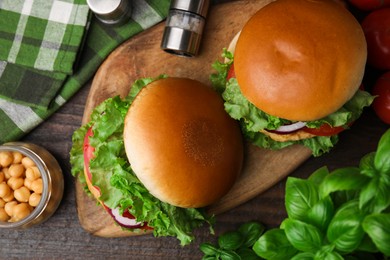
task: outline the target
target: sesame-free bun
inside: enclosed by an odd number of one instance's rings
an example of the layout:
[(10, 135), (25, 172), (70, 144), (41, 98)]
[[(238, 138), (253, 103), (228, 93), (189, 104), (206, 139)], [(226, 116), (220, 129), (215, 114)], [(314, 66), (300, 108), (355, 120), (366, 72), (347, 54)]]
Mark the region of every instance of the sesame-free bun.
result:
[(260, 9), (244, 26), (238, 39), (235, 50), (234, 65), (237, 81), (244, 96), (259, 109), (269, 114), (294, 121), (307, 121), (320, 119), (336, 111), (341, 107), (353, 96), (360, 86), (364, 72), (367, 54), (364, 34), (358, 22), (347, 9), (331, 0), (277, 0)]
[(133, 102), (125, 118), (124, 135), (125, 150), (132, 169), (151, 194), (162, 201), (178, 207), (193, 208), (203, 207), (214, 203), (229, 191), (239, 175), (243, 162), (243, 142), (238, 122), (229, 117), (225, 111), (222, 98), (211, 88), (197, 81), (184, 78), (166, 78), (152, 82), (141, 90)]

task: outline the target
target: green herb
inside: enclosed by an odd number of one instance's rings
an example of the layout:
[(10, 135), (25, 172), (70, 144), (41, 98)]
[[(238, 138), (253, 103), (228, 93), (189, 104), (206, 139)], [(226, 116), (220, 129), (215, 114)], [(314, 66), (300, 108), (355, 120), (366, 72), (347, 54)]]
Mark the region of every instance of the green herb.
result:
[(251, 260), (260, 259), (251, 248), (261, 235), (264, 231), (264, 226), (259, 223), (255, 222), (247, 222), (240, 226), (237, 231), (230, 231), (223, 234), (218, 237), (218, 244), (214, 245), (210, 243), (204, 243), (200, 245), (200, 250), (204, 253), (203, 260), (209, 259), (234, 260), (246, 259)]
[[(222, 259), (221, 251), (235, 252), (241, 258), (228, 258), (232, 259), (249, 259), (238, 254), (243, 244), (247, 251), (249, 247), (254, 253), (257, 258), (264, 259), (375, 259), (379, 255), (386, 260), (390, 255), (390, 129), (381, 138), (376, 151), (367, 155), (362, 158), (358, 167), (348, 167), (334, 170), (330, 173), (325, 166), (319, 169), (306, 179), (301, 179), (289, 177), (286, 184), (285, 204), (288, 217), (281, 223), (280, 227), (268, 230), (252, 243), (245, 244), (234, 231), (230, 231), (218, 238), (219, 246), (208, 245), (210, 250), (202, 250), (205, 254), (205, 259)], [(250, 230), (254, 225), (252, 221), (245, 230)], [(238, 234), (246, 233), (239, 229)], [(258, 237), (260, 233), (256, 233), (253, 237)]]

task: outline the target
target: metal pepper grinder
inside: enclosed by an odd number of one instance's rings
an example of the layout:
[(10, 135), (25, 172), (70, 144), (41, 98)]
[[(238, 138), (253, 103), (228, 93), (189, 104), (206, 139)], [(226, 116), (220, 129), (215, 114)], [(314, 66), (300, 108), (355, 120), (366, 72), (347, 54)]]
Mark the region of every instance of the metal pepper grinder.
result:
[(98, 20), (105, 24), (112, 25), (121, 25), (128, 21), (131, 16), (132, 11), (131, 0), (87, 0), (87, 4)]
[(198, 54), (206, 18), (209, 6), (209, 0), (172, 0), (170, 6), (169, 13), (167, 18), (161, 45), (161, 49), (169, 53), (186, 57), (192, 57)]

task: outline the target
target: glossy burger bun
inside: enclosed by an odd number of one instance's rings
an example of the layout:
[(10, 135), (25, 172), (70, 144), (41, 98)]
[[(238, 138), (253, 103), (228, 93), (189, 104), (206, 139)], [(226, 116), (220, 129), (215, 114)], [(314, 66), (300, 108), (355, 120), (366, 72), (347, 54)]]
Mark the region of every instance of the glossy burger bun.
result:
[(271, 115), (294, 121), (307, 121), (320, 119), (336, 111), (341, 107), (353, 96), (360, 86), (363, 77), (367, 55), (365, 37), (360, 25), (348, 10), (333, 1), (327, 0), (278, 0), (267, 5), (256, 13), (246, 24), (243, 28), (235, 46), (234, 65), (237, 80), (243, 94), (247, 99), (261, 110)]
[(154, 81), (142, 89), (133, 102), (125, 118), (124, 135), (125, 150), (129, 161), (134, 172), (150, 193), (162, 201), (178, 207), (191, 208), (197, 208), (206, 206), (215, 202), (228, 192), (240, 174), (243, 162), (243, 140), (238, 123), (225, 112), (222, 98), (211, 88), (197, 81), (184, 78), (167, 78)]

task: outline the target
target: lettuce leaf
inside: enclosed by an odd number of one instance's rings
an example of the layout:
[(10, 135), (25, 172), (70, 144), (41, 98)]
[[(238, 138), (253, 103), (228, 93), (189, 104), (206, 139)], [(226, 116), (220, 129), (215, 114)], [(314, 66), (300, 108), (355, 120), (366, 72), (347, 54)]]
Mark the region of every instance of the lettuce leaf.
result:
[[(242, 94), (236, 79), (232, 77), (228, 82), (226, 78), (230, 67), (233, 63), (233, 54), (224, 49), (222, 54), (222, 58), (227, 58), (227, 62), (223, 62), (217, 61), (212, 65), (216, 72), (210, 76), (213, 87), (220, 93), (225, 101), (225, 109), (232, 118), (239, 120), (244, 134), (251, 142), (260, 147), (274, 150), (279, 149), (295, 144), (301, 144), (311, 149), (314, 156), (319, 156), (331, 150), (338, 140), (338, 136), (317, 136), (312, 138), (295, 141), (280, 142), (276, 141), (258, 131), (265, 129), (273, 130), (285, 124), (293, 123), (291, 121), (270, 115), (260, 110), (247, 100)], [(319, 120), (305, 122), (308, 128), (316, 128), (326, 123), (333, 127), (341, 126), (345, 126), (358, 119), (363, 111), (363, 108), (369, 106), (375, 98), (367, 92), (359, 90), (346, 104), (337, 111), (330, 115)]]
[(84, 137), (88, 129), (92, 127), (94, 135), (90, 139), (91, 146), (95, 147), (94, 158), (90, 162), (90, 170), (93, 176), (92, 183), (100, 188), (101, 194), (100, 198), (109, 208), (121, 207), (121, 209), (129, 209), (130, 213), (136, 217), (137, 221), (146, 222), (152, 227), (155, 236), (174, 236), (178, 238), (182, 245), (187, 245), (194, 240), (193, 230), (205, 223), (210, 224), (210, 232), (212, 232), (213, 217), (207, 215), (203, 209), (186, 209), (173, 206), (163, 202), (152, 196), (135, 175), (127, 159), (124, 148), (123, 135), (124, 119), (131, 104), (140, 90), (155, 79), (151, 78), (145, 78), (134, 83), (127, 97), (122, 99), (118, 96), (107, 99), (93, 110), (90, 122), (76, 130), (72, 137), (73, 144), (70, 154), (70, 159), (73, 175), (78, 177), (81, 182), (86, 183), (83, 172), (84, 168), (83, 147)]

